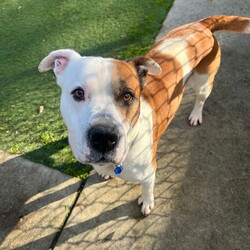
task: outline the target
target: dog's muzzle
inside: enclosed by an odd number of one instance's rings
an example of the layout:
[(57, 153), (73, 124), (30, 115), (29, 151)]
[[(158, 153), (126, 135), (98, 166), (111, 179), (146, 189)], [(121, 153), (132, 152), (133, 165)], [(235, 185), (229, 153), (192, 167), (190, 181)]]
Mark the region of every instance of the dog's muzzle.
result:
[(101, 124), (93, 126), (89, 129), (88, 134), (89, 143), (91, 148), (103, 154), (107, 153), (115, 148), (119, 141), (120, 136), (119, 133), (118, 129), (114, 126), (110, 126), (102, 124)]
[(97, 164), (103, 163), (107, 164), (111, 163), (114, 164), (118, 164), (123, 156), (124, 139), (123, 130), (122, 126), (116, 122), (114, 118), (106, 114), (102, 114), (97, 116), (93, 118), (91, 123), (89, 123), (89, 127), (85, 134), (87, 141), (88, 154), (86, 154), (86, 160), (90, 163), (99, 163)]

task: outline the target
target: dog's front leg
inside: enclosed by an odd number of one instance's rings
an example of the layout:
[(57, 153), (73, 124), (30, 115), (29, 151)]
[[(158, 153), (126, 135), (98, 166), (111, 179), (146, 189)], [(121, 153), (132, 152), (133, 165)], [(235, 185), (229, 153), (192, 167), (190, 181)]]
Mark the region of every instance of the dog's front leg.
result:
[(146, 216), (147, 215), (150, 213), (154, 206), (154, 195), (153, 193), (155, 181), (155, 170), (152, 175), (141, 183), (142, 184), (141, 189), (141, 195), (138, 200), (138, 204), (141, 205), (141, 210), (142, 214)]

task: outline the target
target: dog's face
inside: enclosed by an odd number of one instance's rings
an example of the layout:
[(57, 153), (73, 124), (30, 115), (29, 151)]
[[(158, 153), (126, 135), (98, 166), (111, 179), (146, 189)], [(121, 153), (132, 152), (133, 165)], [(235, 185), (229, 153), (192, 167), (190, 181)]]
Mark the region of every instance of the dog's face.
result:
[(62, 89), (61, 102), (61, 112), (67, 127), (69, 136), (69, 141), (75, 156), (79, 161), (95, 163), (112, 162), (116, 164), (120, 163), (125, 154), (128, 143), (128, 135), (139, 116), (141, 87), (135, 72), (131, 66), (124, 62), (107, 59), (92, 57), (86, 57), (73, 62), (69, 63), (63, 74), (64, 75), (59, 83)]
[(120, 61), (113, 59), (106, 59), (98, 57), (82, 57), (73, 50), (61, 50), (53, 52), (42, 61), (39, 67), (40, 72), (53, 68), (56, 76), (58, 85), (62, 88), (61, 103), (61, 112), (68, 130), (69, 140), (72, 150), (75, 156), (80, 162), (87, 163), (95, 163), (100, 164), (109, 163), (120, 164), (125, 157), (130, 142), (131, 132), (139, 117), (140, 113), (140, 99), (143, 88), (143, 81), (149, 71), (152, 74), (160, 73), (160, 68), (154, 61), (149, 58), (140, 58), (130, 62)]

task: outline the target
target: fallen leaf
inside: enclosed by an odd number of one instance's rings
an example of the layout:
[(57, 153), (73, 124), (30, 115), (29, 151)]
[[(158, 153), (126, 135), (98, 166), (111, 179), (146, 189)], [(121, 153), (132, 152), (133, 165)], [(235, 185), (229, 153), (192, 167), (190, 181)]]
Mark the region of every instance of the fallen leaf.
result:
[(39, 114), (43, 112), (44, 110), (44, 106), (42, 104), (39, 108)]

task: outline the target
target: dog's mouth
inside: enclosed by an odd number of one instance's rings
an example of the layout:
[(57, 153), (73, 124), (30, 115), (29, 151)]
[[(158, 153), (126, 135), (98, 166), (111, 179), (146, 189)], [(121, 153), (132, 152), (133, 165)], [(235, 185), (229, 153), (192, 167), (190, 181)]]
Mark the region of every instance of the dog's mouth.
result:
[(120, 165), (123, 161), (126, 156), (127, 152), (128, 152), (128, 148), (125, 149), (127, 150), (124, 150), (118, 147), (114, 150), (110, 152), (102, 153), (92, 149), (90, 149), (90, 153), (87, 157), (90, 164), (106, 165), (107, 164)]
[(111, 160), (109, 160), (103, 156), (102, 157), (94, 162), (95, 163), (113, 163), (109, 161)]
[(92, 164), (104, 165), (108, 164), (112, 164), (116, 165), (119, 164), (115, 161), (115, 157), (113, 155), (97, 154), (92, 154), (90, 158), (88, 160), (89, 163)]

